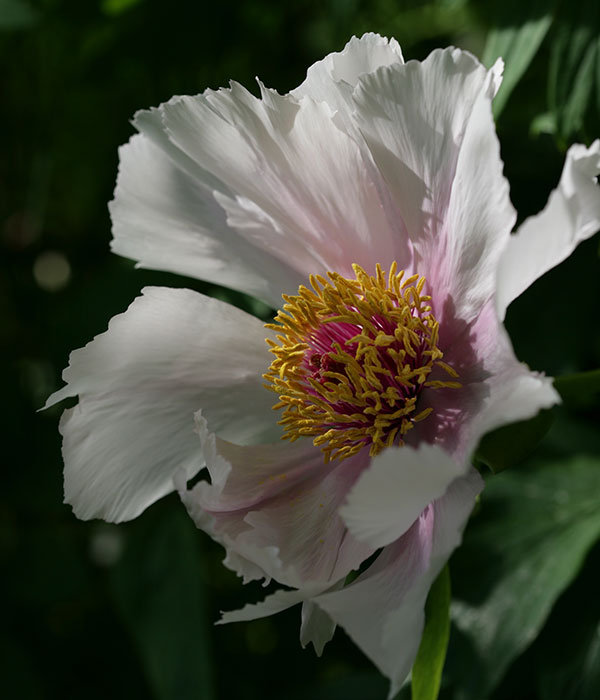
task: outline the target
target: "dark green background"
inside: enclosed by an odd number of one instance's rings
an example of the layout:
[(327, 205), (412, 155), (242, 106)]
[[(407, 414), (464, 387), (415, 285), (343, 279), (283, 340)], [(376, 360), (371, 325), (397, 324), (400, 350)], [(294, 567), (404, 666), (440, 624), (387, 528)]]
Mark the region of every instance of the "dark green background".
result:
[[(283, 93), (301, 83), (308, 65), (369, 29), (398, 38), (406, 58), (422, 59), (434, 48), (452, 43), (492, 59), (500, 46), (515, 85), (497, 120), (511, 196), (521, 218), (540, 209), (559, 176), (567, 144), (600, 136), (600, 49), (597, 3), (527, 2), (300, 0), (290, 4), (265, 0), (206, 2), (135, 0), (0, 0), (0, 122), (4, 152), (0, 165), (0, 325), (5, 383), (3, 402), (3, 485), (0, 495), (0, 697), (11, 699), (150, 699), (233, 698), (385, 698), (388, 685), (339, 629), (321, 661), (298, 644), (299, 609), (248, 624), (213, 628), (218, 613), (264, 596), (260, 586), (245, 586), (220, 564), (223, 552), (193, 526), (175, 497), (164, 499), (135, 522), (118, 527), (77, 521), (62, 500), (60, 442), (56, 424), (61, 410), (35, 412), (58, 385), (70, 351), (87, 343), (148, 284), (187, 286), (249, 306), (245, 297), (167, 274), (134, 270), (132, 262), (109, 255), (110, 225), (106, 203), (111, 198), (117, 170), (117, 147), (130, 137), (133, 112), (179, 95), (225, 86), (231, 77), (254, 90), (254, 75)], [(490, 480), (464, 546), (451, 565), (457, 608), (441, 697), (457, 700), (507, 699), (588, 700), (600, 697), (599, 564), (597, 501), (600, 486), (597, 394), (591, 388), (554, 413), (554, 424), (533, 459)], [(544, 277), (511, 307), (507, 322), (519, 357), (535, 368), (556, 376), (600, 367), (598, 244), (595, 238), (582, 245), (564, 265)], [(59, 253), (70, 265), (70, 278), (54, 292), (37, 276), (49, 250)], [(486, 632), (460, 618), (468, 606), (502, 629), (486, 644)], [(510, 600), (506, 610), (498, 606), (493, 590)], [(532, 602), (523, 594), (538, 585)]]

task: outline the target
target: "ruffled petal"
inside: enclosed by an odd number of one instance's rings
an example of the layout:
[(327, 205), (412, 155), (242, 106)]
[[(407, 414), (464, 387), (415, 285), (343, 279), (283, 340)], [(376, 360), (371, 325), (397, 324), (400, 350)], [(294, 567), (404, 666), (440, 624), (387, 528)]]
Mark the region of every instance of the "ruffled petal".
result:
[(368, 456), (360, 455), (334, 465), (325, 465), (322, 452), (308, 440), (291, 444), (283, 442), (243, 447), (217, 438), (206, 430), (206, 420), (197, 415), (198, 429), (211, 482), (201, 481), (190, 491), (181, 490), (181, 496), (196, 524), (227, 548), (226, 564), (248, 580), (255, 578), (272, 578), (286, 585), (298, 587), (321, 582), (333, 583), (360, 565), (374, 550), (369, 546), (358, 542), (348, 532), (338, 512), (340, 506), (365, 465)]
[(385, 67), (360, 78), (354, 93), (355, 119), (374, 160), (391, 192), (401, 219), (400, 226), (404, 236), (410, 239), (415, 250), (415, 270), (427, 277), (438, 315), (443, 315), (443, 302), (450, 296), (459, 315), (469, 321), (494, 291), (493, 272), (503, 245), (513, 224), (515, 215), (508, 198), (508, 189), (502, 170), (490, 107), (490, 103), (500, 81), (501, 63), (488, 72), (471, 54), (455, 49), (433, 52), (425, 61)]
[(46, 408), (67, 397), (79, 396), (79, 404), (64, 412), (61, 424), (65, 470), (65, 499), (81, 519), (100, 518), (113, 522), (134, 518), (155, 501), (174, 489), (172, 476), (181, 469), (190, 479), (204, 464), (194, 427), (194, 413), (202, 406), (213, 430), (227, 437), (234, 436), (243, 443), (273, 438), (276, 428), (271, 409), (272, 397), (261, 385), (261, 374), (270, 364), (261, 321), (234, 307), (185, 289), (147, 288), (126, 312), (112, 319), (108, 330), (71, 355), (69, 366), (62, 375), (68, 385), (49, 397)]
[(341, 52), (334, 52), (314, 64), (308, 69), (305, 81), (289, 94), (298, 99), (306, 95), (318, 102), (325, 102), (335, 111), (347, 112), (351, 103), (352, 91), (361, 76), (375, 71), (378, 67), (404, 63), (400, 47), (395, 39), (389, 39), (373, 33), (366, 33), (359, 39), (353, 36)]
[[(172, 143), (224, 185), (214, 196), (227, 215), (227, 224), (253, 245), (292, 265), (305, 280), (312, 274), (333, 270), (348, 276), (352, 275), (352, 263), (356, 262), (373, 271), (377, 262), (396, 259), (400, 265), (410, 265), (410, 253), (405, 239), (400, 236), (395, 213), (389, 206), (389, 193), (370, 158), (336, 122), (330, 106), (304, 97), (299, 101), (262, 88), (262, 99), (257, 99), (235, 82), (229, 90), (209, 91), (200, 96), (178, 98), (161, 107), (162, 121)], [(297, 279), (293, 278), (281, 291), (297, 292)]]
[[(472, 108), (461, 143), (452, 186), (446, 221), (436, 238), (427, 240), (427, 249), (421, 249), (427, 260), (427, 274), (436, 299), (442, 298), (453, 305), (453, 317), (468, 321), (478, 316), (482, 307), (495, 293), (495, 276), (499, 261), (516, 220), (516, 213), (509, 198), (509, 185), (503, 174), (503, 167), (491, 109), (491, 97), (494, 92), (493, 79), (499, 75), (491, 69)], [(439, 322), (445, 323), (445, 309), (440, 307)]]
[[(391, 682), (390, 699), (397, 692), (413, 664), (419, 645), (424, 623), (424, 606), (431, 584), (453, 551), (460, 543), (464, 526), (484, 481), (474, 469), (468, 474), (455, 480), (441, 498), (429, 505), (401, 538), (385, 548), (375, 562), (349, 586), (344, 587), (341, 580), (332, 585), (308, 583), (298, 590), (280, 590), (258, 603), (247, 605), (240, 610), (224, 613), (220, 623), (252, 620), (276, 613), (303, 602), (303, 644), (312, 640), (318, 652), (329, 638), (335, 624), (340, 624), (354, 641)], [(323, 617), (313, 620), (307, 616), (316, 614), (316, 608), (322, 612)], [(365, 605), (365, 601), (376, 601), (375, 605)]]
[[(480, 476), (473, 470), (470, 474), (455, 481), (443, 497), (428, 507), (414, 524), (399, 540), (385, 548), (374, 564), (351, 584), (340, 591), (324, 593), (315, 597), (312, 601), (329, 614), (334, 621), (341, 626), (377, 667), (391, 682), (389, 699), (396, 694), (412, 667), (419, 645), (424, 623), (424, 605), (432, 583), (453, 551), (460, 543), (464, 526), (483, 483)], [(374, 601), (373, 605), (365, 605), (365, 601)]]
[(281, 303), (281, 291), (289, 285), (299, 285), (304, 279), (284, 257), (273, 255), (270, 250), (258, 248), (230, 227), (225, 212), (215, 198), (215, 187), (225, 187), (188, 158), (170, 142), (160, 123), (160, 116), (157, 111), (138, 115), (137, 125), (144, 132), (135, 136), (119, 150), (120, 164), (115, 197), (109, 206), (113, 224), (113, 237), (111, 248), (115, 253), (138, 261), (140, 267), (170, 271), (230, 287), (252, 295), (275, 307)]
[(569, 149), (558, 187), (552, 192), (544, 211), (527, 219), (510, 239), (500, 261), (497, 282), (497, 307), (499, 315), (503, 318), (509, 304), (542, 275), (568, 257), (580, 242), (590, 237), (600, 229), (600, 188), (597, 183), (600, 172), (600, 140), (596, 140), (589, 148), (576, 144)]
[(373, 271), (377, 262), (394, 259), (403, 267), (410, 267), (411, 252), (398, 226), (398, 216), (385, 184), (357, 135), (348, 107), (343, 114), (323, 96), (351, 92), (359, 76), (382, 65), (403, 62), (397, 42), (366, 34), (361, 40), (353, 39), (343, 51), (312, 67), (304, 84), (291, 95), (282, 96), (260, 85), (263, 99), (257, 99), (239, 85), (193, 97), (177, 97), (155, 109), (138, 113), (134, 123), (141, 133), (122, 148), (119, 178), (111, 208), (113, 223), (112, 251), (139, 261), (140, 266), (173, 271), (239, 289), (278, 307), (281, 293), (292, 293), (312, 274), (334, 270), (351, 276), (354, 261)]
[(377, 548), (390, 544), (405, 533), (429, 504), (443, 495), (449, 485), (458, 477), (465, 474), (467, 468), (464, 464), (456, 462), (439, 447), (423, 444), (415, 449), (409, 446), (388, 448), (374, 458), (353, 487), (340, 513), (350, 532), (360, 541)]

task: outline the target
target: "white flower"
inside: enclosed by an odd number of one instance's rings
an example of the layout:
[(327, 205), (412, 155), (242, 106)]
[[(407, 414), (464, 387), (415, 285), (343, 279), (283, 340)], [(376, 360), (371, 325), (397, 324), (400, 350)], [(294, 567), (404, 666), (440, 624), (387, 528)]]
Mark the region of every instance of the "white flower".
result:
[[(458, 542), (482, 480), (468, 464), (480, 436), (497, 426), (529, 417), (559, 401), (550, 381), (516, 361), (501, 319), (509, 302), (600, 227), (600, 198), (595, 180), (600, 168), (600, 143), (570, 148), (561, 181), (544, 211), (510, 236), (516, 217), (508, 197), (490, 105), (500, 82), (501, 62), (487, 72), (471, 54), (455, 49), (434, 51), (424, 62), (404, 62), (397, 43), (369, 34), (311, 67), (303, 85), (284, 97), (261, 86), (261, 100), (238, 85), (192, 97), (176, 97), (161, 107), (136, 114), (137, 135), (120, 151), (121, 165), (112, 211), (115, 252), (139, 261), (140, 266), (173, 271), (241, 290), (277, 307), (287, 293), (287, 310), (271, 328), (232, 306), (187, 290), (150, 288), (86, 347), (73, 353), (63, 376), (68, 385), (49, 398), (48, 405), (77, 394), (80, 402), (62, 416), (66, 499), (82, 519), (129, 520), (176, 487), (196, 523), (227, 548), (226, 564), (247, 579), (272, 578), (292, 588), (223, 618), (227, 621), (264, 616), (302, 601), (301, 643), (312, 641), (319, 653), (339, 623), (398, 689), (408, 673), (419, 645), (428, 588)], [(380, 555), (355, 581), (343, 588), (346, 575), (382, 547)], [(211, 477), (188, 491), (185, 483), (207, 465)]]

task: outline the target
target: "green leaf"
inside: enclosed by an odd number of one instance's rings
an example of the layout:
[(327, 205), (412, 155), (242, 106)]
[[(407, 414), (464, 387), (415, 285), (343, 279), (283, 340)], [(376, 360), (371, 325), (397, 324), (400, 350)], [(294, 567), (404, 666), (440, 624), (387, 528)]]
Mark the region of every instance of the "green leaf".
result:
[(490, 432), (483, 437), (475, 453), (475, 460), (484, 464), (494, 472), (498, 473), (510, 467), (516, 466), (529, 456), (550, 428), (554, 420), (554, 416), (551, 410), (542, 410), (534, 417), (525, 421), (516, 422), (499, 428)]
[(154, 507), (135, 522), (119, 529), (128, 528), (125, 554), (111, 573), (111, 587), (119, 610), (135, 642), (150, 685), (158, 700), (210, 700), (213, 696), (210, 643), (206, 631), (211, 628), (205, 611), (200, 553), (198, 549), (199, 534), (179, 504), (165, 502)]
[(0, 636), (0, 653), (2, 660), (2, 674), (0, 674), (0, 693), (3, 698), (17, 698), (25, 700), (43, 700), (47, 695), (44, 687), (39, 676), (39, 671), (32, 656), (30, 649), (23, 648), (18, 641), (3, 633)]
[(534, 0), (528, 3), (516, 2), (504, 3), (495, 10), (502, 15), (491, 18), (494, 25), (487, 37), (482, 59), (483, 64), (490, 67), (498, 57), (503, 57), (505, 64), (503, 82), (493, 104), (493, 110), (496, 118), (500, 115), (511, 93), (526, 70), (537, 52), (553, 21), (553, 11), (556, 3), (545, 0)]
[(600, 369), (596, 370), (563, 376), (555, 378), (554, 385), (556, 389), (565, 403), (574, 407), (587, 407), (593, 404), (600, 393)]
[(600, 562), (600, 546), (596, 546), (587, 559), (583, 570), (575, 582), (558, 601), (548, 622), (533, 649), (537, 668), (538, 689), (540, 700), (597, 700), (600, 688), (600, 598), (597, 594)]
[(0, 0), (0, 29), (21, 29), (30, 27), (38, 21), (40, 14), (28, 4), (22, 0)]
[(447, 564), (442, 570), (431, 588), (428, 596), (425, 611), (425, 626), (421, 642), (412, 672), (411, 682), (412, 690), (412, 700), (436, 700), (439, 692), (450, 632), (450, 612), (451, 589), (449, 569)]
[(102, 0), (101, 7), (103, 13), (109, 16), (117, 16), (127, 11), (140, 3), (143, 0)]
[(542, 134), (546, 134), (555, 135), (557, 128), (555, 116), (552, 112), (545, 112), (544, 113), (537, 115), (532, 121), (530, 125), (530, 134), (532, 137), (536, 137)]
[(591, 103), (595, 82), (595, 76), (600, 44), (598, 37), (600, 30), (600, 8), (597, 0), (583, 0), (577, 3), (567, 3), (563, 8), (557, 22), (556, 32), (551, 46), (549, 80), (549, 106), (555, 116), (559, 137), (566, 143), (583, 128), (585, 115)]
[(525, 470), (508, 471), (490, 480), (484, 492), (480, 512), (472, 520), (463, 544), (453, 561), (459, 576), (455, 578), (455, 602), (452, 608), (454, 622), (469, 641), (474, 658), (461, 682), (460, 700), (480, 700), (487, 697), (500, 680), (511, 663), (538, 635), (558, 597), (576, 577), (590, 548), (600, 536), (600, 510), (596, 499), (600, 489), (600, 459), (581, 456), (567, 460), (534, 465)]
[[(368, 672), (357, 670), (341, 670), (330, 679), (325, 672), (318, 681), (298, 687), (286, 687), (285, 692), (278, 696), (289, 700), (350, 700), (354, 698), (385, 698), (389, 688), (389, 682), (378, 672)], [(404, 695), (401, 690), (400, 696), (395, 696), (395, 700), (400, 700)]]

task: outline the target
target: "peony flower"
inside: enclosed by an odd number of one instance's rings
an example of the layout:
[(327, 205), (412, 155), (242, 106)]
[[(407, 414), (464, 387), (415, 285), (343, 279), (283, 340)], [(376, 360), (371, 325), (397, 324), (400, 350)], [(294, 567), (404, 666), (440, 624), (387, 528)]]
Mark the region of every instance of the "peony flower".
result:
[[(280, 310), (270, 325), (224, 302), (184, 289), (149, 288), (85, 348), (73, 352), (63, 376), (67, 385), (49, 398), (47, 406), (76, 395), (80, 401), (61, 418), (66, 498), (78, 517), (121, 521), (133, 518), (175, 488), (196, 524), (226, 548), (226, 565), (245, 579), (275, 580), (286, 587), (260, 602), (224, 616), (223, 621), (248, 620), (302, 603), (301, 641), (321, 652), (338, 623), (390, 681), (392, 695), (406, 678), (418, 650), (428, 589), (458, 542), (483, 481), (469, 463), (480, 436), (497, 426), (527, 418), (559, 401), (551, 381), (517, 361), (501, 319), (511, 301), (600, 227), (600, 198), (595, 178), (600, 169), (600, 143), (570, 148), (561, 179), (546, 208), (511, 235), (515, 222), (492, 119), (491, 101), (501, 81), (502, 62), (487, 70), (470, 54), (457, 49), (435, 50), (425, 61), (404, 63), (398, 44), (369, 33), (311, 67), (301, 86), (284, 96), (260, 84), (260, 99), (239, 86), (177, 98), (134, 117), (138, 133), (120, 150), (120, 169), (112, 212), (115, 253), (137, 260), (142, 267), (171, 271), (241, 290)], [(186, 486), (206, 466), (209, 478)], [(346, 586), (347, 575), (362, 566), (361, 573)]]

